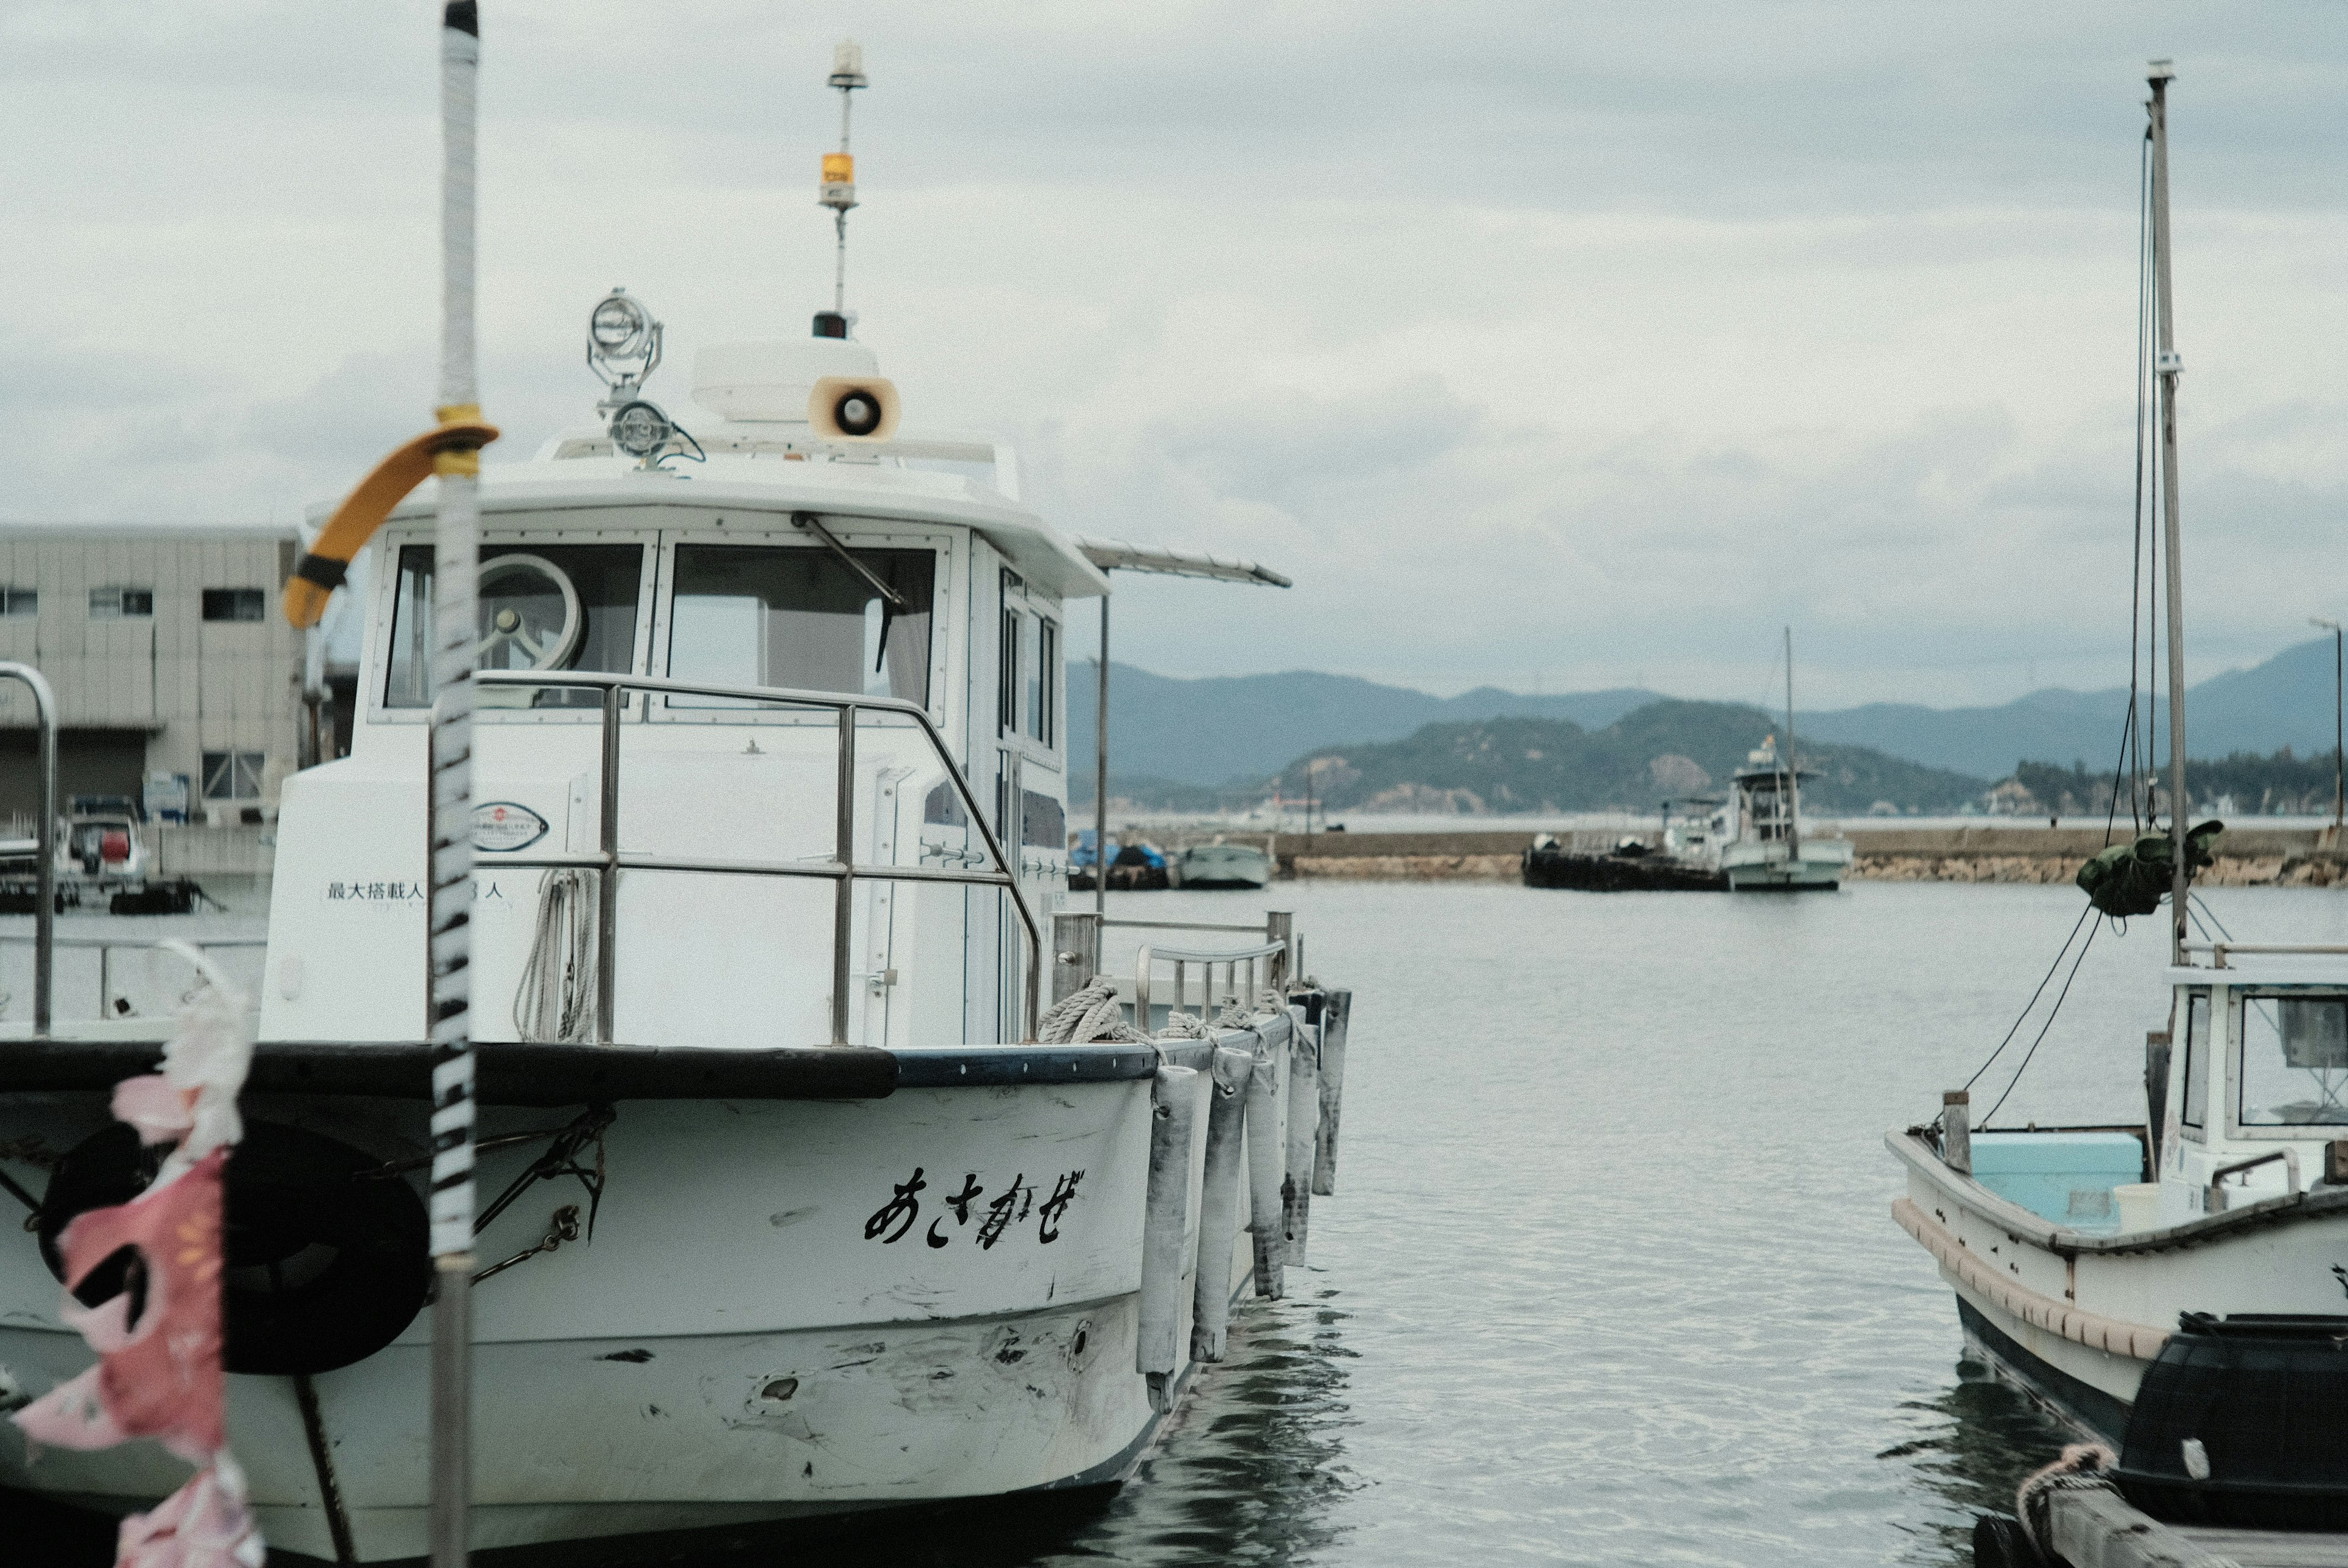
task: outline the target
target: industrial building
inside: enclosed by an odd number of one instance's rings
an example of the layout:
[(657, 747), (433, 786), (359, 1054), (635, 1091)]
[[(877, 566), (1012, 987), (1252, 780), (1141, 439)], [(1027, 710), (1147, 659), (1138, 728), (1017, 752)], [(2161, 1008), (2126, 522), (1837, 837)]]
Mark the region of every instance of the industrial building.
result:
[[(309, 758), (309, 715), (303, 695), (304, 639), (278, 612), (279, 591), (298, 556), (293, 527), (0, 525), (0, 658), (36, 666), (54, 687), (61, 715), (59, 794), (118, 794), (144, 802), (150, 819), (223, 826), (260, 823), (274, 816), (280, 781)], [(21, 682), (0, 682), (0, 814), (26, 821), (37, 806), (36, 728), (33, 703)]]

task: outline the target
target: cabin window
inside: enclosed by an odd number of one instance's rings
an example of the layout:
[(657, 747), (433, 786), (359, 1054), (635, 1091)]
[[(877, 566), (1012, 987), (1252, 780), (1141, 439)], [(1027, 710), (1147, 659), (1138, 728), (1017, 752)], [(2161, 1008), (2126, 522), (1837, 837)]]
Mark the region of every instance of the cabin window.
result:
[(1028, 846), (1065, 850), (1066, 846), (1066, 817), (1062, 804), (1052, 796), (1030, 790), (1022, 792), (1022, 842)]
[(1026, 715), (1025, 732), (1032, 738), (1048, 748), (1053, 743), (1052, 723), (1056, 707), (1054, 673), (1057, 660), (1056, 629), (1051, 621), (1031, 611), (1026, 615), (1032, 635), (1028, 640), (1035, 650), (1035, 656), (1025, 674)]
[[(669, 658), (670, 678), (724, 685), (778, 687), (895, 698), (924, 704), (928, 700), (935, 553), (928, 550), (853, 550), (853, 558), (903, 601), (893, 607), (864, 576), (824, 549), (681, 544), (677, 548)], [(676, 700), (676, 705), (715, 705), (722, 700)]]
[(1006, 733), (1016, 733), (1019, 727), (1019, 699), (1025, 659), (1025, 623), (1021, 610), (1006, 606), (1002, 614), (998, 702), (1000, 729)]
[[(553, 669), (626, 673), (635, 669), (634, 649), (644, 554), (641, 545), (512, 543), (483, 546), (479, 667), (500, 670)], [(429, 544), (401, 548), (385, 704), (396, 708), (427, 708), (431, 697), (431, 620), (434, 550)], [(597, 708), (602, 698), (592, 690), (502, 692), (497, 705)]]
[(2265, 1126), (2348, 1123), (2348, 997), (2249, 993), (2242, 1001), (2240, 1120), (2244, 1126)]
[(263, 589), (255, 588), (237, 589), (204, 589), (201, 593), (201, 616), (205, 621), (259, 622), (264, 620), (264, 594)]
[(1007, 569), (1003, 575), (1004, 599), (1001, 617), (1000, 657), (998, 662), (998, 725), (1003, 733), (1022, 735), (1048, 749), (1056, 743), (1055, 725), (1058, 695), (1058, 628), (1054, 620), (1027, 605), (1025, 579)]
[(0, 588), (0, 617), (29, 617), (37, 615), (38, 602), (37, 589), (13, 587)]
[(2192, 994), (2188, 1004), (2184, 1069), (2185, 1091), (2181, 1121), (2184, 1125), (2199, 1129), (2206, 1126), (2207, 1082), (2206, 1069), (2209, 1058), (2209, 999), (2206, 993)]
[(958, 827), (966, 827), (969, 820), (960, 795), (950, 782), (942, 782), (929, 790), (924, 799), (923, 823), (927, 825)]

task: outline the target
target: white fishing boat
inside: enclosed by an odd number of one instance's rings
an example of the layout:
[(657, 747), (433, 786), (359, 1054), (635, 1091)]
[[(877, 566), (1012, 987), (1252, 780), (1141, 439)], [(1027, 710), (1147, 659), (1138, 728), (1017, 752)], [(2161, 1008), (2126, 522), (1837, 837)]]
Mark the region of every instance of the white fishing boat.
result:
[[(2163, 1519), (2244, 1527), (2348, 1528), (2348, 1407), (2343, 1407), (2340, 1348), (2348, 1337), (2348, 948), (2302, 943), (2187, 939), (2190, 874), (2212, 825), (2185, 834), (2180, 815), (2168, 832), (2110, 850), (2081, 876), (2096, 904), (2081, 919), (2091, 940), (2096, 913), (2164, 915), (2173, 955), (2153, 1009), (2141, 1102), (2132, 1073), (2106, 1126), (1973, 1130), (1970, 1095), (1952, 1091), (1935, 1122), (1888, 1135), (1907, 1178), (1893, 1215), (1931, 1254), (1954, 1294), (1970, 1352), (2032, 1394), (2065, 1423), (2119, 1450), (2118, 1483), (2133, 1503)], [(2153, 349), (2167, 562), (2181, 562), (2174, 401), (2178, 369), (2168, 301), (2166, 61), (2152, 75), (2151, 210), (2157, 325)], [(2168, 578), (2170, 801), (2186, 802), (2181, 576)], [(2302, 1552), (2255, 1560), (2309, 1563), (2348, 1560), (2348, 1539), (2335, 1535)]]
[(1731, 796), (1715, 821), (1718, 864), (1732, 891), (1836, 890), (1853, 862), (1854, 847), (1846, 837), (1824, 835), (1804, 820), (1800, 801), (1801, 770), (1794, 741), (1793, 647), (1790, 627), (1784, 641), (1787, 677), (1786, 754), (1779, 758), (1774, 734), (1748, 754), (1746, 764), (1733, 774)]
[[(469, 976), (482, 1204), (472, 1277), (472, 1548), (761, 1528), (799, 1518), (1121, 1483), (1201, 1362), (1219, 1359), (1234, 1296), (1272, 1294), (1303, 1256), (1311, 1194), (1331, 1191), (1346, 999), (1305, 983), (1284, 916), (1246, 935), (1141, 947), (1123, 990), (1148, 1025), (1152, 970), (1202, 974), (1216, 1020), (1144, 1039), (1099, 973), (1112, 920), (1061, 911), (1066, 875), (1065, 613), (1108, 580), (1067, 537), (1024, 506), (1008, 447), (900, 433), (898, 395), (839, 310), (819, 313), (811, 339), (705, 347), (695, 364), (692, 430), (646, 395), (664, 332), (640, 301), (617, 291), (593, 310), (588, 354), (609, 384), (596, 420), (482, 477)], [(426, 1181), (437, 1144), (426, 929), (435, 509), (428, 495), (401, 503), (365, 549), (366, 627), (352, 754), (286, 781), (245, 1136), (228, 1168), (230, 1431), (269, 1542), (294, 1559), (372, 1563), (423, 1556), (434, 1496)], [(0, 1402), (41, 1395), (89, 1363), (61, 1314), (53, 1239), (71, 1215), (138, 1190), (137, 1138), (108, 1115), (108, 1089), (158, 1059), (154, 1021), (52, 1019), (46, 970), (35, 1018), (0, 1031), (0, 1173), (33, 1214), (0, 1245)], [(118, 1514), (162, 1498), (187, 1471), (152, 1445), (34, 1455), (0, 1426), (0, 1485)]]
[(1855, 851), (1849, 838), (1823, 834), (1802, 816), (1799, 800), (1800, 770), (1788, 759), (1778, 756), (1773, 736), (1748, 753), (1747, 762), (1733, 774), (1731, 798), (1713, 820), (1716, 861), (1733, 891), (1834, 891), (1849, 871)]

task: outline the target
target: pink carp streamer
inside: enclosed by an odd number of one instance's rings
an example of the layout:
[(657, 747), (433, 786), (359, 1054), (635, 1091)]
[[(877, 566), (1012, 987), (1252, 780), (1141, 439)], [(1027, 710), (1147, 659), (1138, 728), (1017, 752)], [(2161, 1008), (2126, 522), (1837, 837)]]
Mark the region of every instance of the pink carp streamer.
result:
[[(251, 1512), (244, 1476), (226, 1446), (221, 1289), (225, 1171), (230, 1147), (242, 1135), (236, 1101), (251, 1062), (252, 1036), (250, 1001), (193, 948), (168, 942), (208, 980), (184, 1007), (160, 1071), (118, 1084), (111, 1105), (116, 1117), (138, 1128), (144, 1144), (176, 1143), (152, 1184), (131, 1203), (80, 1214), (60, 1234), (67, 1286), (60, 1316), (98, 1352), (98, 1363), (10, 1418), (32, 1442), (78, 1450), (102, 1449), (131, 1439), (150, 1438), (199, 1468), (194, 1478), (149, 1512), (122, 1521), (116, 1568), (262, 1568), (265, 1549)], [(98, 1266), (129, 1247), (144, 1295), (128, 1287), (93, 1309), (71, 1293)]]

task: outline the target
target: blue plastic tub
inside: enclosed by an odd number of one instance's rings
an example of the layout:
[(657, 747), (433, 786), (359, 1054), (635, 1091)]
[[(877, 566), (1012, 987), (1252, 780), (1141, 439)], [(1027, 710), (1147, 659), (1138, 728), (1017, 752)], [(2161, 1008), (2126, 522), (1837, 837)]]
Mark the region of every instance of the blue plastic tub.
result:
[(1976, 1132), (1972, 1138), (1973, 1175), (1983, 1186), (2054, 1224), (2083, 1230), (2113, 1231), (2118, 1220), (2112, 1188), (2142, 1180), (2142, 1140), (2127, 1132)]

